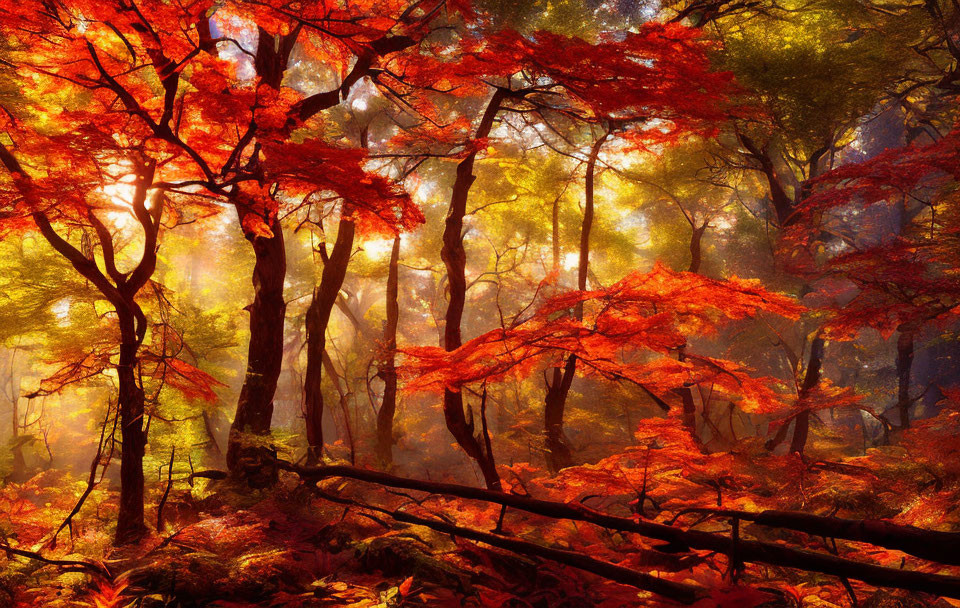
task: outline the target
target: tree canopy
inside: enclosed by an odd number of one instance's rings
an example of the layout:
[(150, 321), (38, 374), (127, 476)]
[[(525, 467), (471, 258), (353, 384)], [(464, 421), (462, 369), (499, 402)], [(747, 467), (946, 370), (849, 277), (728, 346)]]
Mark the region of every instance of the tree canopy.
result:
[(959, 8), (948, 2), (705, 0), (648, 3), (629, 0), (20, 0), (0, 5), (0, 329), (0, 561), (0, 605), (61, 607), (448, 606), (942, 607), (960, 605), (960, 375), (957, 371), (960, 288)]

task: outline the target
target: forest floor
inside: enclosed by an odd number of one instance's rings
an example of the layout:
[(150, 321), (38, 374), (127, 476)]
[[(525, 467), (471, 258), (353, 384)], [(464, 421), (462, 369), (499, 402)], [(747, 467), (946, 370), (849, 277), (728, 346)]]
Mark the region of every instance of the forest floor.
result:
[(583, 574), (571, 577), (569, 568), (461, 540), (420, 526), (409, 526), (324, 500), (294, 475), (285, 474), (275, 489), (239, 492), (227, 482), (213, 481), (201, 499), (189, 490), (172, 491), (165, 504), (163, 534), (154, 531), (139, 545), (113, 548), (105, 534), (89, 521), (72, 538), (64, 531), (57, 558), (65, 560), (96, 557), (109, 576), (98, 576), (29, 559), (9, 561), (0, 581), (0, 606), (27, 606), (116, 608), (129, 605), (145, 608), (211, 606), (222, 608), (261, 607), (528, 606), (630, 606), (638, 599), (637, 590)]
[[(0, 606), (65, 608), (176, 607), (349, 607), (452, 606), (557, 608), (673, 605), (645, 592), (557, 563), (494, 548), (420, 526), (398, 522), (384, 513), (356, 507), (368, 503), (400, 507), (421, 506), (424, 500), (408, 493), (334, 478), (315, 485), (305, 483), (295, 474), (283, 472), (279, 484), (268, 490), (240, 491), (227, 481), (198, 480), (206, 489), (173, 490), (164, 503), (162, 525), (139, 544), (114, 549), (97, 517), (109, 515), (109, 500), (91, 505), (97, 513), (62, 533), (58, 545), (43, 552), (63, 560), (85, 560), (103, 570), (103, 575), (90, 574), (91, 570), (9, 556), (0, 584)], [(695, 606), (786, 608), (844, 606), (787, 589), (781, 581), (766, 587), (767, 597), (730, 594)], [(866, 594), (859, 585), (859, 608), (946, 608), (957, 605), (921, 594), (870, 589)], [(676, 575), (706, 562), (704, 556), (674, 554), (667, 550), (643, 549), (643, 565)], [(433, 503), (432, 512), (444, 521), (464, 520), (464, 503), (451, 500), (445, 504), (449, 518)], [(491, 531), (498, 520), (497, 510), (476, 510), (473, 528)], [(766, 569), (751, 569), (740, 581), (763, 590)], [(529, 520), (508, 516), (496, 528), (530, 526)], [(796, 589), (815, 588), (816, 579), (795, 577)], [(545, 544), (569, 545), (563, 538), (553, 538), (545, 525)], [(41, 490), (29, 503), (50, 508)], [(617, 550), (626, 558), (633, 549), (623, 542)], [(26, 524), (21, 531), (25, 540), (32, 531)]]

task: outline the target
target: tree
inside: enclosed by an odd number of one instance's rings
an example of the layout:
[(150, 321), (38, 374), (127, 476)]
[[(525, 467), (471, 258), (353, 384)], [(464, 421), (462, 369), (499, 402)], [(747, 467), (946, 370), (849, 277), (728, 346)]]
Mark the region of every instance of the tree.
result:
[[(45, 135), (29, 122), (8, 125), (7, 133), (18, 150), (17, 156), (5, 146), (0, 149), (0, 159), (9, 174), (3, 202), (7, 221), (18, 230), (31, 228), (24, 220), (29, 219), (51, 247), (68, 261), (75, 271), (94, 286), (116, 316), (116, 335), (109, 344), (111, 350), (99, 353), (89, 369), (84, 361), (70, 361), (52, 380), (50, 391), (113, 367), (117, 377), (122, 450), (121, 459), (121, 493), (116, 535), (117, 543), (137, 542), (144, 533), (144, 483), (142, 462), (147, 441), (143, 423), (145, 397), (140, 349), (151, 327), (138, 299), (142, 290), (150, 281), (155, 269), (166, 196), (157, 186), (159, 169), (168, 167), (171, 157), (151, 158), (135, 130), (127, 132), (129, 144), (124, 146), (114, 137), (120, 126), (113, 115), (98, 120), (96, 111), (65, 116), (54, 135)], [(142, 254), (128, 270), (119, 270), (117, 243), (123, 224), (105, 217), (116, 208), (133, 216), (142, 235)], [(154, 363), (181, 377), (183, 387), (210, 382), (209, 377), (188, 365), (162, 359)], [(79, 247), (57, 231), (55, 223), (68, 227), (74, 234), (81, 233), (85, 236)], [(129, 200), (108, 193), (110, 188), (132, 190)], [(178, 214), (189, 211), (182, 204)]]
[[(614, 128), (633, 127), (623, 138), (637, 146), (665, 143), (683, 133), (704, 128), (703, 122), (723, 117), (717, 103), (728, 83), (727, 75), (710, 72), (704, 48), (697, 40), (697, 32), (681, 26), (646, 24), (639, 33), (627, 35), (623, 40), (589, 43), (581, 39), (540, 31), (528, 38), (507, 30), (465, 43), (468, 53), (456, 69), (456, 78), (446, 74), (444, 62), (429, 60), (405, 64), (405, 82), (420, 82), (443, 77), (457, 94), (473, 94), (477, 88), (461, 81), (471, 76), (496, 78), (507, 83), (495, 86), (470, 142), (458, 166), (445, 225), (441, 255), (447, 270), (448, 301), (444, 330), (444, 346), (449, 352), (462, 346), (461, 323), (466, 300), (465, 255), (462, 236), (466, 204), (475, 178), (473, 171), (477, 156), (501, 112), (534, 112), (541, 117), (553, 114), (582, 122), (600, 124), (606, 133), (593, 143), (587, 163), (586, 203), (578, 275), (581, 289), (585, 289), (593, 205), (594, 172), (601, 147)], [(463, 396), (456, 390), (444, 392), (444, 413), (447, 426), (465, 452), (477, 461), (488, 487), (500, 486), (493, 459), (475, 433), (475, 423), (464, 415)], [(557, 456), (550, 461), (558, 467), (570, 461), (561, 439), (564, 404), (577, 362), (573, 358), (556, 371), (547, 395), (545, 421), (548, 450)], [(648, 126), (655, 117), (656, 127)]]
[[(826, 331), (840, 339), (851, 339), (861, 328), (873, 328), (887, 339), (896, 331), (897, 412), (902, 430), (910, 426), (910, 411), (915, 400), (911, 395), (911, 375), (915, 338), (923, 327), (934, 324), (946, 325), (954, 320), (960, 287), (952, 267), (951, 228), (953, 202), (944, 190), (960, 173), (955, 132), (934, 143), (889, 150), (871, 159), (838, 168), (813, 181), (811, 186), (815, 191), (798, 211), (800, 227), (788, 234), (788, 247), (792, 247), (798, 270), (818, 279), (831, 278), (854, 286), (855, 296), (833, 312)], [(905, 205), (908, 197), (921, 201), (911, 212), (904, 209), (901, 225), (895, 226), (892, 236), (883, 224), (882, 206)], [(834, 256), (818, 256), (813, 253), (823, 241), (817, 234), (840, 239), (843, 245)], [(851, 210), (868, 219), (866, 236), (860, 236), (864, 221), (860, 220), (855, 230), (847, 218)], [(937, 215), (948, 217), (946, 225)]]
[[(295, 144), (279, 149), (268, 148), (268, 176), (280, 185), (285, 195), (298, 198), (308, 205), (316, 192), (333, 192), (342, 200), (336, 240), (329, 254), (322, 242), (319, 251), (324, 264), (320, 283), (316, 288), (306, 314), (307, 364), (304, 382), (305, 411), (309, 460), (312, 464), (320, 458), (323, 444), (322, 420), (323, 416), (323, 399), (321, 385), (321, 372), (327, 327), (345, 277), (356, 234), (373, 234), (411, 229), (423, 221), (420, 211), (398, 185), (383, 177), (364, 171), (365, 153), (361, 150), (343, 150), (325, 147), (318, 142)], [(322, 220), (316, 220), (317, 224), (322, 226)]]
[(386, 320), (384, 326), (382, 363), (378, 372), (385, 383), (380, 408), (377, 414), (377, 455), (381, 462), (388, 466), (392, 463), (392, 448), (394, 441), (394, 419), (397, 405), (398, 379), (396, 367), (397, 331), (399, 321), (398, 288), (399, 281), (398, 268), (401, 242), (399, 235), (393, 239), (389, 263), (386, 296)]
[[(713, 26), (727, 34), (723, 65), (732, 71), (745, 90), (744, 101), (760, 109), (759, 119), (734, 122), (731, 166), (756, 173), (766, 186), (765, 209), (774, 225), (785, 230), (799, 220), (799, 211), (810, 193), (808, 183), (835, 166), (856, 134), (861, 118), (875, 110), (878, 99), (902, 86), (902, 82), (917, 66), (900, 52), (916, 29), (903, 26), (901, 14), (879, 14), (868, 5), (851, 6), (827, 4), (809, 12), (803, 23), (779, 19), (777, 7), (765, 7), (764, 14), (748, 27), (741, 27), (737, 2), (708, 7), (703, 15), (714, 19)], [(809, 342), (809, 359), (801, 372), (799, 361), (794, 366), (800, 402), (804, 397), (802, 386), (816, 386), (820, 379), (827, 339), (820, 327), (805, 331), (802, 344)], [(807, 438), (809, 413), (801, 408), (795, 420), (791, 451), (802, 453)], [(767, 444), (772, 448), (786, 440), (784, 428)], [(815, 286), (803, 283), (797, 292), (802, 295), (815, 295)], [(791, 39), (790, 45), (770, 46), (770, 39)], [(855, 28), (858, 34), (850, 36), (848, 27)], [(825, 75), (843, 74), (842, 79)]]

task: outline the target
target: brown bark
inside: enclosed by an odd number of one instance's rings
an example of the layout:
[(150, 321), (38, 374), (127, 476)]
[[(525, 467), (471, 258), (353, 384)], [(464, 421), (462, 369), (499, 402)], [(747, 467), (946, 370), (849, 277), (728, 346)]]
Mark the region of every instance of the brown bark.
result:
[[(256, 487), (262, 487), (272, 482), (272, 477), (261, 467), (265, 454), (255, 438), (269, 433), (273, 411), (273, 400), (281, 370), (283, 351), (283, 331), (286, 307), (283, 292), (286, 269), (286, 259), (282, 229), (278, 220), (273, 219), (269, 225), (273, 236), (265, 237), (250, 233), (244, 234), (254, 249), (255, 261), (252, 278), (254, 290), (254, 301), (248, 308), (250, 333), (246, 374), (242, 385), (235, 415), (230, 429), (227, 452), (227, 465), (233, 475)], [(241, 227), (245, 213), (251, 211), (239, 210)]]
[(337, 89), (312, 95), (297, 103), (294, 107), (295, 114), (297, 119), (303, 121), (324, 110), (339, 104), (341, 100), (346, 98), (351, 88), (364, 77), (370, 74), (378, 57), (403, 50), (414, 45), (418, 42), (411, 37), (394, 35), (381, 38), (371, 42), (368, 49), (361, 52), (349, 73), (345, 76)]
[[(323, 420), (324, 406), (322, 387), (322, 373), (324, 358), (328, 360), (328, 367), (332, 372), (332, 365), (325, 351), (326, 333), (333, 307), (340, 299), (340, 294), (353, 248), (356, 229), (349, 206), (344, 202), (342, 207), (337, 236), (332, 250), (328, 257), (324, 243), (321, 255), (324, 265), (320, 284), (314, 291), (306, 316), (307, 354), (307, 365), (304, 381), (305, 416), (308, 445), (307, 463), (317, 463), (322, 457), (323, 445)], [(341, 392), (341, 403), (351, 451), (351, 461), (355, 460), (355, 449), (349, 416), (343, 394)], [(368, 131), (365, 126), (360, 133), (360, 146), (368, 149)], [(350, 315), (353, 321), (358, 321)]]
[(300, 25), (288, 34), (272, 36), (263, 27), (258, 27), (258, 34), (257, 47), (254, 60), (254, 66), (257, 74), (261, 79), (261, 83), (275, 89), (279, 89), (288, 63), (289, 58), (299, 35)]
[[(268, 224), (274, 236), (268, 238), (246, 235), (253, 245), (256, 261), (253, 276), (255, 299), (250, 308), (250, 324), (251, 338), (248, 350), (248, 367), (231, 430), (227, 453), (227, 463), (232, 475), (243, 478), (252, 486), (264, 486), (273, 483), (274, 476), (269, 466), (271, 451), (252, 442), (248, 445), (242, 441), (246, 433), (261, 435), (269, 433), (273, 410), (273, 400), (282, 364), (283, 326), (286, 307), (282, 292), (286, 268), (282, 231), (279, 221), (274, 219)], [(309, 96), (295, 106), (287, 127), (292, 129), (297, 123), (338, 104), (345, 98), (354, 84), (368, 74), (376, 57), (412, 46), (416, 41), (406, 36), (392, 36), (373, 41), (338, 87), (334, 90)], [(262, 83), (279, 89), (300, 30), (298, 26), (287, 35), (274, 37), (262, 28), (258, 28), (258, 39), (254, 65)], [(320, 389), (320, 355), (323, 351), (323, 333), (319, 337), (320, 349), (314, 348), (312, 368), (309, 363), (306, 383), (314, 383), (307, 398), (310, 416), (322, 416), (323, 407)], [(308, 442), (314, 454), (317, 445), (322, 445), (322, 420), (315, 423), (308, 416)], [(255, 137), (256, 125), (252, 124), (226, 167), (239, 163), (239, 151)], [(250, 211), (238, 208), (242, 227), (243, 214)], [(257, 159), (251, 159), (252, 167)]]
[[(282, 291), (286, 267), (281, 227), (275, 219), (270, 225), (274, 238), (250, 236), (257, 258), (253, 279), (257, 297), (251, 309), (251, 342), (249, 347), (248, 370), (240, 398), (228, 448), (227, 465), (235, 475), (243, 468), (248, 481), (256, 485), (270, 484), (273, 479), (263, 467), (269, 456), (263, 449), (251, 446), (241, 449), (240, 439), (245, 428), (256, 435), (269, 432), (273, 408), (273, 401), (282, 361), (283, 320), (285, 313)], [(329, 311), (324, 312), (325, 304), (317, 303), (308, 314), (308, 367), (305, 382), (305, 410), (310, 458), (316, 459), (322, 446), (322, 421), (323, 407), (321, 387), (322, 356)], [(412, 45), (415, 41), (406, 37), (390, 37), (373, 42), (338, 88), (309, 97), (296, 106), (289, 127), (339, 103), (348, 94), (351, 87), (371, 70), (373, 58)], [(299, 27), (285, 36), (273, 37), (260, 27), (254, 64), (262, 83), (279, 89), (299, 32)], [(321, 289), (330, 289), (333, 276)], [(346, 238), (347, 232), (341, 224), (341, 232)], [(314, 326), (310, 345), (311, 322)], [(327, 301), (326, 292), (320, 299)]]
[(778, 225), (782, 227), (788, 225), (794, 209), (794, 203), (782, 185), (773, 162), (768, 152), (760, 147), (748, 136), (740, 133), (739, 138), (751, 157), (759, 163), (761, 171), (767, 180), (771, 198), (777, 218)]
[[(462, 345), (461, 326), (466, 296), (466, 278), (465, 274), (466, 256), (462, 238), (463, 222), (470, 190), (476, 178), (473, 173), (477, 152), (473, 151), (459, 163), (442, 238), (441, 257), (446, 267), (449, 299), (445, 317), (444, 348), (448, 351), (455, 350)], [(448, 389), (444, 391), (443, 409), (446, 426), (462, 449), (477, 462), (488, 488), (500, 489), (500, 481), (492, 454), (487, 451), (474, 432), (475, 422), (466, 418), (462, 393)], [(498, 88), (490, 99), (475, 133), (475, 139), (482, 139), (488, 136), (503, 101), (509, 92)]]
[(137, 177), (136, 194), (133, 201), (133, 208), (144, 232), (144, 247), (142, 259), (128, 277), (122, 280), (114, 264), (112, 242), (109, 236), (100, 230), (102, 225), (95, 222), (104, 252), (105, 263), (108, 274), (113, 276), (123, 300), (114, 305), (119, 321), (121, 338), (120, 353), (117, 366), (121, 439), (121, 488), (116, 539), (117, 544), (139, 541), (147, 531), (144, 521), (144, 479), (142, 463), (147, 442), (147, 435), (143, 425), (145, 395), (136, 373), (139, 363), (139, 350), (146, 333), (147, 319), (135, 299), (136, 295), (154, 273), (157, 260), (158, 235), (162, 210), (161, 197), (155, 197), (153, 210), (148, 211), (145, 205), (147, 190), (153, 183), (155, 165), (151, 162)]
[[(806, 371), (799, 395), (800, 402), (819, 384), (825, 343), (824, 339), (819, 333), (811, 342), (811, 350)], [(808, 437), (810, 413), (809, 409), (805, 409), (797, 414), (791, 443), (790, 451), (802, 455)]]
[(308, 462), (315, 463), (321, 458), (323, 446), (323, 430), (322, 421), (324, 410), (322, 387), (322, 359), (325, 346), (326, 332), (332, 311), (344, 280), (353, 246), (355, 231), (355, 224), (345, 209), (340, 219), (336, 240), (329, 256), (325, 259), (320, 284), (315, 288), (311, 302), (306, 314), (307, 363), (304, 381), (304, 408), (308, 445)]
[(399, 236), (394, 239), (389, 265), (386, 293), (386, 320), (383, 337), (384, 359), (378, 372), (384, 383), (382, 402), (377, 414), (377, 438), (376, 453), (381, 465), (386, 466), (392, 465), (393, 426), (397, 403), (397, 392), (398, 380), (395, 362), (397, 329), (399, 320), (398, 289), (398, 275), (400, 240)]
[(692, 231), (689, 249), (691, 254), (691, 261), (687, 272), (698, 273), (702, 263), (702, 239), (708, 227), (708, 223), (701, 226), (693, 226)]
[(915, 331), (901, 326), (898, 331), (896, 366), (898, 381), (898, 396), (897, 407), (900, 419), (900, 428), (905, 429), (910, 427), (910, 412), (912, 401), (910, 394), (912, 365), (913, 367)]
[[(455, 484), (410, 479), (348, 466), (304, 467), (281, 462), (279, 466), (296, 473), (303, 478), (313, 482), (332, 477), (343, 477), (392, 487), (489, 502), (548, 517), (587, 522), (608, 529), (631, 533), (665, 542), (678, 549), (711, 551), (727, 554), (731, 551), (731, 538), (721, 534), (614, 516), (593, 510), (579, 503), (563, 503)], [(876, 586), (932, 593), (953, 598), (960, 598), (960, 577), (931, 574), (919, 571), (885, 567), (775, 543), (740, 539), (737, 546), (738, 561), (772, 565), (854, 579)], [(939, 543), (943, 540), (931, 534), (925, 542)], [(941, 548), (945, 551), (953, 550), (953, 539)]]
[(572, 465), (572, 453), (564, 437), (563, 428), (563, 421), (566, 399), (575, 374), (576, 362), (576, 355), (571, 354), (567, 359), (563, 368), (557, 367), (553, 369), (552, 381), (549, 385), (545, 398), (544, 417), (544, 424), (546, 440), (545, 446), (548, 467), (553, 473)]
[[(693, 391), (693, 387), (681, 387), (675, 390), (681, 398), (682, 410), (682, 423), (688, 430), (693, 438), (699, 443), (699, 437), (697, 433), (696, 416), (696, 405)], [(702, 238), (708, 226), (706, 222), (699, 227), (694, 224), (692, 218), (690, 220), (692, 231), (689, 247), (691, 255), (691, 260), (687, 272), (698, 273), (702, 262)], [(677, 355), (680, 361), (684, 361), (684, 352), (682, 347)]]
[[(544, 427), (545, 431), (547, 464), (550, 470), (554, 472), (573, 464), (571, 452), (563, 434), (563, 421), (568, 394), (576, 371), (576, 356), (571, 354), (567, 359), (561, 373), (559, 368), (554, 368), (553, 379), (548, 388), (544, 404)], [(584, 213), (581, 226), (578, 268), (578, 289), (582, 291), (586, 289), (589, 268), (590, 238), (594, 215), (595, 170), (600, 150), (611, 132), (607, 131), (594, 142), (586, 165)], [(578, 302), (575, 312), (577, 319), (583, 319), (583, 304)]]
[(733, 510), (693, 509), (689, 512), (708, 512), (727, 517), (734, 517), (769, 527), (788, 529), (826, 538), (836, 538), (861, 542), (899, 551), (928, 560), (945, 564), (960, 565), (960, 556), (955, 549), (960, 543), (960, 533), (927, 530), (913, 526), (897, 524), (885, 520), (867, 519), (853, 519), (815, 515), (802, 512), (767, 510), (759, 513)]
[(132, 330), (132, 314), (127, 320), (121, 316), (121, 332), (124, 337), (117, 369), (119, 389), (119, 405), (121, 436), (120, 499), (116, 535), (117, 544), (139, 541), (147, 530), (144, 520), (144, 479), (142, 463), (147, 439), (143, 426), (144, 402), (144, 392), (137, 382), (135, 370), (138, 360), (137, 353), (139, 342), (129, 341), (123, 328), (128, 323)]

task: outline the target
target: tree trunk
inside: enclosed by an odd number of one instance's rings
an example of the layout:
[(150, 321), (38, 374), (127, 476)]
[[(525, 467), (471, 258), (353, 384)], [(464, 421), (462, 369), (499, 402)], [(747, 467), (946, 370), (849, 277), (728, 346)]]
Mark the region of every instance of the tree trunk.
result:
[(20, 435), (19, 408), (19, 394), (12, 392), (10, 396), (12, 408), (12, 433), (11, 438), (12, 446), (11, 450), (12, 454), (12, 469), (8, 479), (17, 482), (25, 481), (28, 477), (26, 463), (23, 451), (23, 444), (19, 439)]
[[(682, 387), (677, 389), (677, 391), (681, 398), (682, 408), (682, 423), (697, 443), (701, 442), (697, 433), (696, 416), (696, 406), (692, 387)], [(678, 351), (678, 360), (682, 362), (685, 358), (683, 347)], [(706, 418), (706, 412), (704, 412), (704, 418)]]
[[(281, 369), (283, 352), (283, 334), (286, 305), (283, 297), (286, 263), (283, 234), (279, 221), (274, 219), (269, 226), (274, 235), (270, 237), (257, 236), (251, 233), (245, 234), (254, 249), (255, 261), (253, 273), (254, 301), (248, 308), (250, 315), (250, 338), (248, 348), (248, 364), (234, 419), (230, 430), (227, 453), (227, 465), (233, 475), (255, 486), (271, 483), (270, 476), (263, 478), (263, 448), (258, 446), (255, 437), (269, 434), (274, 406), (273, 401)], [(241, 225), (245, 211), (240, 211)]]
[[(576, 370), (576, 356), (571, 354), (564, 363), (562, 375), (559, 368), (554, 368), (552, 381), (548, 388), (544, 404), (544, 424), (546, 439), (546, 450), (547, 464), (551, 471), (555, 472), (572, 464), (571, 451), (565, 440), (563, 430), (563, 421), (566, 401)], [(586, 165), (584, 214), (581, 227), (578, 269), (578, 289), (582, 291), (586, 290), (589, 267), (590, 237), (594, 215), (595, 169), (601, 148), (610, 133), (606, 131), (593, 145)], [(575, 311), (577, 319), (583, 320), (583, 303), (577, 303)]]
[(898, 397), (897, 406), (900, 418), (900, 425), (903, 430), (910, 427), (910, 410), (912, 403), (910, 395), (911, 381), (911, 373), (913, 364), (915, 331), (900, 326), (897, 344), (896, 366), (898, 381)]
[(708, 226), (706, 223), (699, 227), (694, 226), (692, 230), (690, 245), (691, 261), (687, 272), (698, 273), (702, 263), (702, 239)]
[[(473, 151), (458, 166), (442, 238), (441, 257), (446, 267), (448, 284), (449, 300), (445, 317), (444, 348), (448, 351), (456, 350), (462, 345), (461, 326), (466, 296), (466, 279), (465, 274), (466, 256), (462, 239), (463, 221), (466, 214), (466, 205), (471, 187), (476, 178), (472, 174), (477, 152)], [(499, 490), (501, 486), (493, 455), (487, 452), (480, 441), (474, 434), (474, 420), (466, 420), (462, 392), (447, 389), (444, 394), (443, 407), (446, 426), (463, 450), (477, 462), (488, 488)], [(502, 102), (507, 97), (507, 91), (497, 88), (486, 108), (474, 137), (478, 140), (486, 138), (489, 134)]]
[(389, 467), (392, 463), (393, 426), (397, 402), (397, 373), (395, 363), (396, 340), (399, 317), (398, 294), (398, 266), (400, 246), (400, 239), (398, 235), (394, 240), (389, 265), (386, 295), (386, 319), (383, 338), (385, 353), (379, 372), (384, 384), (384, 390), (381, 406), (377, 414), (377, 438), (376, 453), (381, 465)]
[(307, 459), (309, 463), (317, 463), (322, 455), (323, 443), (323, 420), (324, 406), (322, 390), (322, 362), (325, 345), (325, 337), (331, 314), (345, 277), (355, 235), (355, 224), (349, 217), (349, 211), (344, 209), (339, 224), (337, 237), (330, 255), (325, 259), (320, 284), (314, 291), (312, 300), (306, 314), (307, 364), (304, 381), (304, 412), (306, 423), (308, 450)]
[(115, 540), (116, 544), (136, 543), (143, 537), (147, 530), (144, 520), (144, 487), (143, 460), (147, 439), (143, 424), (145, 395), (142, 387), (138, 384), (135, 371), (138, 361), (138, 351), (141, 341), (137, 335), (132, 307), (139, 306), (131, 301), (128, 310), (117, 309), (120, 322), (122, 340), (119, 360), (116, 369), (118, 375), (120, 427), (121, 437), (120, 503)]
[[(682, 423), (688, 430), (693, 438), (699, 443), (699, 438), (697, 434), (696, 417), (696, 406), (692, 387), (682, 387), (676, 390), (681, 397), (682, 409)], [(691, 261), (687, 272), (698, 273), (702, 262), (702, 238), (709, 224), (705, 223), (701, 227), (693, 226), (689, 248), (691, 255)], [(677, 356), (680, 361), (684, 361), (684, 353), (682, 348)]]
[(759, 170), (763, 173), (767, 180), (772, 203), (777, 217), (777, 224), (782, 227), (786, 226), (789, 222), (794, 210), (794, 202), (787, 193), (782, 184), (774, 164), (767, 150), (761, 148), (750, 138), (743, 134), (739, 134), (739, 138), (751, 157), (760, 165)]
[[(808, 393), (819, 384), (825, 343), (824, 339), (819, 333), (811, 342), (811, 350), (806, 371), (799, 395), (801, 402)], [(795, 417), (795, 425), (791, 443), (790, 451), (802, 455), (808, 437), (810, 413), (809, 409), (804, 409)]]
[(553, 369), (552, 381), (548, 388), (545, 399), (544, 419), (546, 438), (546, 454), (548, 467), (553, 473), (572, 465), (572, 453), (563, 435), (563, 418), (565, 407), (565, 402), (575, 373), (576, 363), (576, 355), (570, 355), (567, 359), (563, 368), (557, 367)]
[[(259, 444), (258, 437), (269, 434), (274, 406), (273, 401), (282, 365), (284, 320), (286, 308), (283, 293), (286, 270), (286, 258), (282, 228), (278, 218), (271, 218), (268, 225), (273, 236), (265, 237), (244, 231), (244, 235), (254, 248), (255, 262), (252, 278), (255, 293), (254, 301), (248, 308), (250, 315), (250, 340), (248, 346), (248, 363), (227, 445), (227, 465), (233, 477), (241, 479), (252, 487), (264, 487), (273, 483), (277, 477), (269, 463), (272, 450)], [(297, 28), (285, 35), (273, 36), (262, 27), (258, 27), (257, 49), (254, 58), (254, 68), (262, 84), (279, 90), (286, 69), (301, 28)], [(240, 224), (243, 230), (245, 216), (253, 211), (237, 206)], [(239, 166), (239, 154), (244, 146), (239, 146), (230, 160)], [(257, 147), (249, 163), (256, 165), (259, 153)], [(252, 124), (248, 134), (251, 139), (255, 136), (256, 125)]]

